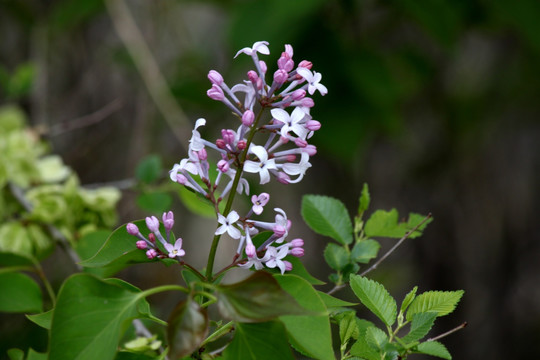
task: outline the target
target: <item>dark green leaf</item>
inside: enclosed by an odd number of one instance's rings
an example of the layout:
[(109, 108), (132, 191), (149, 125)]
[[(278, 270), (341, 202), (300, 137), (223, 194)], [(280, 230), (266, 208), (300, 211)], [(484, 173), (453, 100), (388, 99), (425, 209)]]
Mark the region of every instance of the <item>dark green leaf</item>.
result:
[[(208, 200), (189, 190), (185, 187), (181, 187), (179, 191), (179, 195), (182, 202), (187, 209), (193, 213), (207, 218), (216, 218), (215, 208)], [(226, 202), (222, 201), (220, 204), (220, 210), (222, 210), (223, 204)]]
[(42, 312), (42, 294), (39, 286), (33, 279), (26, 275), (18, 272), (5, 272), (0, 274), (0, 312)]
[(413, 315), (419, 313), (432, 312), (436, 312), (438, 316), (443, 316), (452, 312), (463, 295), (465, 291), (461, 290), (456, 291), (431, 291), (425, 292), (417, 296), (411, 304), (406, 315), (407, 320), (412, 320)]
[(313, 315), (311, 312), (303, 308), (286, 292), (282, 289), (272, 275), (263, 271), (258, 271), (245, 280), (231, 285), (216, 285), (218, 302), (218, 308), (223, 316), (231, 320), (242, 322), (262, 322), (270, 320), (282, 315)]
[(406, 336), (402, 338), (403, 342), (408, 343), (422, 339), (431, 329), (435, 320), (437, 316), (437, 312), (428, 312), (426, 313), (418, 313), (413, 316), (410, 331)]
[(7, 252), (1, 251), (0, 254), (0, 265), (8, 267), (21, 266), (32, 266), (38, 260), (33, 260), (32, 254), (16, 254), (11, 252)]
[(387, 325), (390, 326), (395, 322), (397, 310), (397, 306), (395, 301), (384, 287), (384, 286), (374, 281), (358, 275), (351, 275), (350, 282), (351, 287), (356, 295), (365, 306)]
[(328, 243), (324, 251), (324, 257), (329, 266), (333, 269), (339, 271), (343, 269), (349, 262), (349, 254), (344, 247), (334, 243)]
[(169, 353), (174, 359), (183, 357), (188, 355), (197, 349), (205, 338), (208, 332), (208, 318), (206, 308), (201, 308), (198, 303), (189, 298), (178, 304), (171, 314), (169, 318), (167, 330), (167, 336), (169, 347)]
[(46, 312), (33, 315), (26, 315), (27, 318), (36, 324), (45, 329), (50, 330), (51, 326), (52, 318), (54, 310), (50, 310)]
[(351, 252), (351, 260), (361, 263), (368, 263), (372, 259), (376, 257), (380, 247), (380, 243), (375, 240), (370, 239), (366, 239), (356, 243)]
[(48, 358), (48, 354), (46, 353), (41, 353), (37, 352), (30, 348), (26, 360), (47, 360)]
[(50, 344), (50, 358), (57, 360), (73, 360), (110, 359), (114, 357), (121, 337), (133, 318), (148, 316), (148, 303), (141, 298), (140, 291), (131, 291), (137, 289), (121, 280), (109, 281), (104, 281), (87, 274), (76, 274), (67, 279), (60, 290), (52, 320)]
[(450, 360), (453, 358), (444, 345), (436, 341), (428, 341), (418, 345), (417, 350), (418, 352), (445, 359)]
[(342, 244), (349, 244), (353, 242), (352, 231), (352, 224), (349, 215), (345, 206), (342, 202), (337, 199), (325, 196), (311, 195), (305, 195), (302, 200), (302, 208), (301, 212), (304, 220), (312, 230), (319, 234), (330, 237)]
[(10, 360), (24, 360), (24, 351), (20, 349), (14, 348), (7, 350), (7, 354)]
[(280, 319), (284, 323), (288, 333), (290, 341), (294, 348), (304, 354), (317, 359), (334, 359), (332, 347), (330, 323), (326, 307), (314, 288), (305, 280), (295, 275), (276, 275), (275, 277), (281, 287), (295, 299), (301, 306), (309, 311), (309, 314), (299, 314), (299, 316), (281, 316)]
[(163, 170), (162, 167), (161, 158), (156, 155), (149, 155), (140, 161), (135, 170), (135, 175), (138, 180), (148, 184), (153, 182), (159, 179)]
[(148, 212), (153, 213), (160, 213), (168, 211), (171, 207), (172, 201), (172, 197), (168, 193), (164, 192), (159, 192), (150, 192), (144, 193), (138, 196), (136, 200), (137, 205), (142, 209)]
[(345, 307), (357, 305), (356, 303), (347, 302), (327, 294), (321, 291), (317, 291), (317, 293), (327, 308), (327, 309), (330, 308)]
[[(372, 214), (370, 218), (367, 221), (364, 230), (367, 237), (381, 237), (400, 238), (415, 227), (424, 220), (425, 216), (413, 213), (410, 214), (407, 222), (398, 222), (398, 213), (396, 209), (389, 210), (391, 211), (378, 210)], [(412, 239), (421, 236), (423, 230), (432, 219), (431, 218), (421, 226), (413, 233), (408, 237)]]
[(235, 323), (235, 334), (233, 340), (225, 350), (223, 354), (223, 359), (228, 360), (274, 360), (279, 359), (290, 360), (294, 359), (286, 338), (283, 324), (277, 320), (272, 322), (258, 323), (251, 324), (247, 323)]

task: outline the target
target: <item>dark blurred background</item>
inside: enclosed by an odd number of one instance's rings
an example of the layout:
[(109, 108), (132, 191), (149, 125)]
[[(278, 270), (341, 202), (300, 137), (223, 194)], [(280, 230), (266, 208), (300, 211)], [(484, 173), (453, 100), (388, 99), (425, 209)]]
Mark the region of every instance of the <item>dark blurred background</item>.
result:
[[(54, 151), (77, 171), (85, 185), (133, 178), (135, 165), (148, 154), (158, 154), (167, 168), (185, 156), (185, 142), (197, 117), (205, 117), (209, 123), (203, 134), (212, 139), (222, 127), (231, 127), (232, 119), (225, 108), (206, 97), (208, 70), (217, 69), (230, 85), (240, 81), (250, 65), (248, 57), (232, 58), (237, 50), (259, 40), (269, 40), (272, 55), (267, 58), (271, 67), (286, 43), (294, 45), (295, 60), (310, 59), (330, 92), (323, 98), (317, 97), (312, 114), (323, 126), (312, 140), (319, 150), (304, 182), (293, 186), (272, 185), (272, 206), (284, 208), (294, 220), (294, 232), (306, 239), (306, 268), (324, 280), (330, 271), (321, 256), (326, 240), (311, 233), (301, 221), (299, 207), (303, 193), (325, 194), (339, 198), (354, 212), (363, 182), (369, 183), (373, 209), (397, 207), (403, 217), (410, 211), (433, 214), (435, 220), (421, 238), (407, 242), (370, 276), (383, 282), (398, 299), (416, 284), (421, 291), (465, 289), (466, 293), (456, 312), (442, 319), (432, 334), (441, 333), (467, 320), (469, 327), (443, 340), (456, 359), (536, 359), (540, 330), (540, 221), (536, 220), (540, 209), (540, 2), (536, 0), (398, 0), (394, 1), (350, 0), (197, 1), (1, 0), (0, 5), (0, 71), (5, 74), (27, 66), (34, 79), (29, 96), (8, 98), (0, 94), (1, 103), (18, 102), (27, 112), (32, 126), (42, 128)], [(201, 257), (192, 261), (202, 268), (214, 222), (196, 218), (177, 202), (177, 222), (188, 252)], [(125, 190), (120, 209), (122, 223), (148, 215), (133, 205), (134, 193)], [(153, 273), (136, 269), (130, 273), (138, 287), (152, 281), (172, 282), (158, 277), (160, 267)], [(22, 335), (9, 331), (1, 336), (19, 347)], [(71, 129), (61, 124), (78, 122), (87, 126)], [(394, 240), (382, 240), (383, 249), (390, 247)]]

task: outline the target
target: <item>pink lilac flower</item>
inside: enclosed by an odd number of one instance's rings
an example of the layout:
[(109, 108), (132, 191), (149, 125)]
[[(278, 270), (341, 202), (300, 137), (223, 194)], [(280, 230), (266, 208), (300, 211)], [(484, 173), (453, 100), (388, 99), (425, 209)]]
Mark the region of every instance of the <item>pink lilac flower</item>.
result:
[(244, 164), (244, 171), (251, 173), (258, 173), (260, 176), (260, 184), (267, 184), (270, 180), (270, 176), (269, 169), (277, 169), (274, 159), (268, 159), (268, 154), (266, 150), (263, 146), (255, 145), (250, 148), (250, 153), (254, 154), (258, 157), (259, 161), (246, 160)]
[(218, 214), (218, 223), (222, 225), (215, 231), (215, 235), (220, 235), (226, 232), (230, 235), (229, 236), (235, 239), (239, 239), (241, 237), (241, 233), (239, 229), (234, 226), (234, 223), (239, 220), (239, 216), (237, 212), (233, 210), (226, 217), (221, 214)]
[(308, 83), (308, 93), (312, 96), (317, 89), (322, 96), (326, 95), (328, 91), (326, 87), (320, 83), (322, 76), (319, 72), (312, 72), (306, 68), (302, 67), (297, 68), (297, 73), (305, 79)]
[(262, 193), (259, 195), (253, 195), (251, 199), (253, 205), (252, 209), (255, 214), (259, 215), (263, 212), (263, 208), (268, 202), (270, 197), (268, 193)]
[(282, 246), (278, 248), (273, 247), (269, 246), (264, 256), (261, 260), (265, 265), (265, 266), (269, 268), (273, 268), (278, 267), (283, 275), (286, 270), (286, 266), (283, 260), (288, 254), (288, 246)]
[(178, 238), (175, 243), (174, 245), (173, 245), (169, 243), (164, 244), (165, 249), (169, 252), (168, 253), (169, 258), (171, 258), (180, 257), (185, 255), (185, 252), (182, 248), (182, 238)]

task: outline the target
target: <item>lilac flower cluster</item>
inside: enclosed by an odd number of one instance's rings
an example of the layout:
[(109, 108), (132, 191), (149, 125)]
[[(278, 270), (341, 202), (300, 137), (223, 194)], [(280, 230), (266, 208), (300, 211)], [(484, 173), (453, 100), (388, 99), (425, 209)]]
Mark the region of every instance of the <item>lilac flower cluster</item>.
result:
[[(235, 192), (249, 195), (249, 185), (244, 173), (258, 174), (260, 185), (271, 181), (272, 177), (282, 184), (298, 183), (302, 180), (306, 172), (311, 166), (310, 159), (317, 151), (316, 147), (308, 142), (314, 132), (320, 129), (321, 124), (309, 114), (314, 102), (310, 96), (317, 91), (324, 96), (327, 92), (326, 87), (320, 83), (322, 75), (312, 70), (312, 63), (304, 60), (295, 65), (292, 46), (286, 45), (277, 62), (277, 67), (269, 84), (266, 79), (268, 68), (266, 62), (259, 59), (258, 54), (269, 55), (268, 42), (261, 41), (238, 51), (235, 57), (244, 53), (253, 59), (254, 69), (247, 72), (247, 80), (229, 87), (219, 72), (212, 70), (207, 74), (212, 86), (206, 93), (211, 99), (222, 102), (240, 120), (237, 129), (222, 129), (220, 137), (212, 142), (202, 138), (200, 131), (206, 124), (206, 120), (201, 118), (196, 121), (189, 144), (188, 157), (183, 159), (170, 170), (170, 179), (205, 197), (214, 204), (219, 224), (215, 232), (216, 237), (226, 233), (239, 241), (236, 258), (240, 258), (236, 264), (241, 267), (261, 269), (265, 266), (269, 268), (279, 268), (282, 273), (292, 268), (292, 263), (283, 260), (286, 255), (303, 256), (303, 239), (285, 241), (291, 228), (291, 223), (283, 209), (275, 208), (274, 222), (259, 221), (253, 218), (262, 214), (270, 198), (268, 193), (251, 196), (253, 206), (243, 218), (234, 210), (230, 210)], [(184, 255), (179, 238), (174, 245), (167, 241), (159, 234), (157, 218), (147, 218), (148, 228), (169, 252), (168, 257), (180, 257)], [(131, 226), (127, 232), (138, 237), (141, 248), (150, 247), (146, 255), (153, 258), (156, 247)], [(261, 231), (271, 231), (270, 237), (256, 249), (251, 238)], [(218, 158), (215, 164), (217, 175), (212, 179), (209, 174), (210, 164), (208, 151), (216, 152)], [(226, 213), (221, 213), (219, 203), (227, 198)], [(271, 116), (263, 122), (263, 115), (268, 109)], [(243, 252), (247, 256), (241, 259)]]

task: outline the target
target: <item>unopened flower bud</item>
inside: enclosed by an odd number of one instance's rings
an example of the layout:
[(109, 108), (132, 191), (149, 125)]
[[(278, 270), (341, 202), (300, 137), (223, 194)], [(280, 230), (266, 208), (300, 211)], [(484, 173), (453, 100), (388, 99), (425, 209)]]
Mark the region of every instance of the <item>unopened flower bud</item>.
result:
[(306, 95), (306, 91), (303, 89), (296, 89), (292, 94), (292, 99), (295, 100), (299, 100), (305, 97)]
[(288, 72), (282, 69), (278, 69), (274, 74), (274, 80), (277, 84), (281, 85), (285, 83), (287, 81), (288, 77)]
[(240, 150), (244, 150), (246, 148), (247, 144), (245, 140), (239, 140), (237, 144), (237, 148)]
[(286, 154), (286, 158), (285, 156), (287, 162), (294, 162), (296, 159), (296, 155), (294, 154), (288, 154), (287, 156)]
[(151, 232), (148, 236), (148, 238), (151, 243), (155, 243), (156, 242), (156, 238), (154, 234), (152, 233)]
[(305, 125), (308, 130), (312, 131), (316, 131), (320, 129), (321, 128), (321, 124), (319, 121), (315, 120), (308, 120)]
[(309, 156), (313, 156), (317, 153), (317, 149), (315, 145), (310, 144), (303, 148), (303, 151), (307, 153)]
[(208, 159), (206, 158), (208, 157), (206, 149), (203, 148), (202, 150), (198, 151), (197, 152), (198, 159), (203, 161)]
[(302, 60), (298, 65), (298, 67), (302, 67), (307, 69), (311, 69), (312, 67), (312, 62), (306, 60)]
[(184, 185), (188, 182), (187, 178), (182, 174), (177, 174), (176, 179), (179, 184)]
[(290, 254), (296, 257), (302, 257), (304, 254), (304, 249), (300, 247), (295, 247), (290, 250)]
[(223, 91), (218, 85), (214, 84), (213, 84), (211, 88), (207, 91), (207, 95), (212, 99), (217, 101), (221, 101), (224, 99), (224, 95)]
[(305, 244), (304, 243), (303, 239), (297, 238), (290, 241), (290, 245), (293, 247), (301, 247)]
[(157, 255), (157, 253), (155, 249), (151, 249), (146, 252), (146, 256), (150, 259), (152, 259), (156, 257)]
[(263, 60), (259, 60), (259, 66), (261, 70), (261, 71), (264, 75), (267, 71), (267, 67), (266, 63)]
[(242, 121), (243, 125), (248, 126), (248, 127), (252, 125), (254, 121), (255, 117), (255, 115), (253, 111), (248, 109), (248, 110), (245, 111), (242, 116)]
[(252, 244), (247, 244), (245, 249), (246, 255), (250, 258), (254, 257), (256, 254), (256, 249), (254, 245)]
[(286, 230), (283, 226), (279, 225), (275, 225), (272, 230), (276, 236), (281, 237), (286, 234)]
[(147, 248), (147, 244), (144, 240), (140, 240), (136, 242), (136, 245), (138, 249), (143, 249)]
[(160, 224), (158, 219), (154, 216), (150, 216), (152, 217), (146, 217), (145, 221), (148, 228), (151, 232), (158, 232)]
[(279, 182), (283, 184), (289, 184), (290, 178), (287, 174), (283, 172), (279, 172), (277, 176), (278, 183)]
[(216, 142), (216, 146), (220, 149), (224, 149), (226, 148), (226, 144), (224, 140), (222, 139), (217, 139)]
[(249, 79), (252, 83), (256, 84), (259, 79), (259, 78), (256, 72), (252, 70), (248, 71), (247, 75)]
[(221, 74), (218, 72), (214, 70), (210, 70), (208, 74), (208, 78), (212, 84), (220, 85), (222, 84), (224, 80)]
[(307, 141), (300, 138), (295, 138), (294, 143), (295, 141), (296, 146), (301, 147), (299, 148), (304, 148), (308, 145)]
[(219, 171), (223, 172), (227, 172), (228, 171), (230, 167), (228, 162), (227, 161), (222, 159), (223, 160), (218, 161), (217, 166), (219, 170)]
[(283, 260), (283, 262), (285, 266), (285, 270), (287, 271), (291, 271), (293, 269), (293, 265), (289, 261)]
[(221, 131), (222, 137), (226, 144), (231, 144), (234, 142), (235, 134), (232, 130), (228, 129), (222, 129)]
[(170, 212), (164, 212), (162, 218), (164, 226), (167, 231), (170, 231), (174, 225), (174, 215), (172, 211), (168, 211)]
[(136, 225), (132, 223), (128, 223), (126, 227), (127, 231), (130, 235), (134, 235), (135, 236), (139, 234), (139, 230), (137, 226)]
[(302, 106), (306, 107), (311, 108), (314, 106), (314, 102), (312, 98), (306, 97), (300, 100)]

